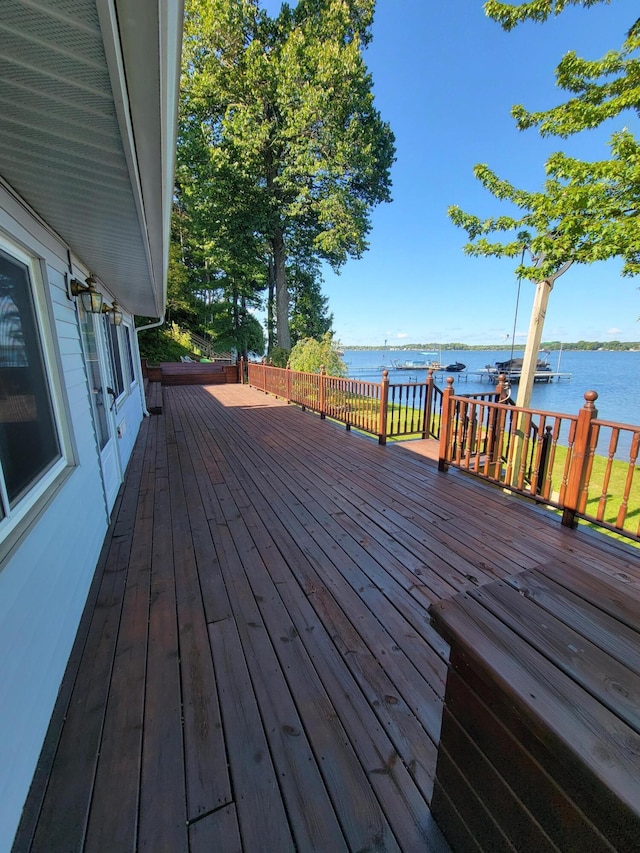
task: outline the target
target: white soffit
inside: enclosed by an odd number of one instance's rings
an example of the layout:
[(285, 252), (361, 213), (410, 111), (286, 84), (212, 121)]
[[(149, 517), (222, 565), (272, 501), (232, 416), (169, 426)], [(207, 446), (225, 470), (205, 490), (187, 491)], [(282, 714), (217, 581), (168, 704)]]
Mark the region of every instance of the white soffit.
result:
[[(171, 194), (182, 12), (182, 0), (127, 0), (122, 7), (145, 11), (134, 22), (119, 20), (112, 0), (0, 0), (0, 174), (47, 223), (51, 225), (129, 312), (158, 317), (164, 309), (168, 222)], [(128, 50), (130, 65), (122, 57), (122, 41), (140, 45), (139, 56)], [(135, 98), (130, 97), (129, 80), (136, 86)], [(174, 47), (172, 52), (160, 48), (167, 42)]]

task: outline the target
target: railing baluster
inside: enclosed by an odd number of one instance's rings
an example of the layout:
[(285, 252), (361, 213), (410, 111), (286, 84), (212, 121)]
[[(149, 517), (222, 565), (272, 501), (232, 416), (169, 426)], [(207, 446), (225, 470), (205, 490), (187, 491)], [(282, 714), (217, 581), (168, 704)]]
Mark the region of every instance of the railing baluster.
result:
[(597, 508), (596, 516), (600, 521), (604, 519), (607, 503), (608, 489), (613, 466), (614, 459), (618, 443), (619, 433), (619, 429), (612, 429), (608, 447), (607, 461), (603, 478), (600, 495)]
[[(622, 530), (628, 509), (628, 503), (636, 470), (636, 466), (640, 445), (640, 430), (634, 434), (631, 449), (630, 458), (621, 505), (617, 517), (617, 526)], [(637, 533), (640, 533), (640, 524), (639, 524)]]

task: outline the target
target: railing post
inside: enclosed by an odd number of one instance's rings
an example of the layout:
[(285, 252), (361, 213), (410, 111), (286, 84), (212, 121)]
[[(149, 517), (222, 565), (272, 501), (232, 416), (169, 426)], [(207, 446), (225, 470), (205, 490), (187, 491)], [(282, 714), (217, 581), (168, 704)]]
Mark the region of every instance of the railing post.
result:
[(262, 389), (265, 393), (266, 391), (266, 357), (265, 359), (264, 355), (261, 361), (263, 369), (262, 372)]
[(571, 527), (576, 527), (576, 516), (580, 503), (581, 494), (585, 485), (585, 480), (589, 458), (589, 450), (591, 427), (591, 421), (597, 417), (597, 410), (594, 405), (599, 395), (594, 391), (587, 391), (584, 395), (585, 403), (578, 415), (574, 444), (571, 457), (563, 510), (562, 524)]
[(427, 373), (426, 384), (426, 392), (424, 416), (424, 427), (422, 437), (424, 439), (428, 439), (430, 432), (430, 427), (433, 405), (433, 388), (434, 384), (433, 373), (433, 369), (429, 368)]
[(237, 361), (238, 383), (240, 384), (244, 384), (244, 358), (242, 355)]
[[(502, 452), (505, 416), (503, 410), (493, 409), (490, 416), (491, 420), (488, 426), (489, 441), (487, 451), (492, 477), (498, 479), (497, 474), (501, 460)], [(505, 374), (501, 373), (498, 378), (498, 382), (495, 389), (498, 403), (504, 403), (506, 398), (505, 393), (510, 387), (506, 380)]]
[(292, 396), (291, 391), (291, 372), (290, 363), (291, 362), (287, 361), (286, 368), (287, 373), (286, 374), (286, 396), (288, 405), (291, 401)]
[(325, 366), (321, 364), (319, 375), (319, 405), (320, 415), (321, 419), (325, 419), (326, 415), (325, 410)]
[(380, 404), (379, 427), (379, 435), (378, 440), (380, 445), (386, 445), (387, 431), (388, 394), (389, 385), (388, 370), (384, 369), (382, 373), (382, 378), (380, 386)]
[(497, 397), (497, 402), (504, 403), (510, 393), (510, 386), (506, 379), (505, 373), (501, 373), (498, 378), (498, 382), (495, 388), (495, 393)]
[(447, 457), (450, 440), (452, 426), (452, 422), (450, 400), (454, 392), (453, 386), (454, 380), (452, 376), (446, 377), (446, 386), (443, 390), (442, 395), (442, 405), (440, 427), (440, 440), (439, 451), (438, 470), (443, 472), (448, 470), (448, 462)]

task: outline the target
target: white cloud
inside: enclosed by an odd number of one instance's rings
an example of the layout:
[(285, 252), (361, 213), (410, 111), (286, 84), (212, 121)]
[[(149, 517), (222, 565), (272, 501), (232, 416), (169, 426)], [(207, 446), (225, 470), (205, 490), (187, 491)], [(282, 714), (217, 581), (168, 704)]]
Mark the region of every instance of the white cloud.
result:
[(617, 328), (614, 327), (607, 330), (607, 334), (612, 335), (619, 334), (623, 331), (621, 329)]
[(399, 339), (405, 339), (409, 337), (408, 333), (397, 333), (396, 337)]

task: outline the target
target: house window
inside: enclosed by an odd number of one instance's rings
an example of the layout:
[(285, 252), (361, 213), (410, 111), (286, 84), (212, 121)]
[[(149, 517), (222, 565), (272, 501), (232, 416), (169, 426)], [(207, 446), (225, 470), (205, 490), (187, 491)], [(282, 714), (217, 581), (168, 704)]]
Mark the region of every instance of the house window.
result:
[(113, 325), (107, 319), (103, 318), (105, 324), (106, 336), (108, 343), (109, 359), (111, 372), (118, 399), (124, 392), (129, 390), (135, 379), (131, 346), (130, 329), (125, 325)]
[(127, 367), (129, 386), (135, 381), (135, 375), (132, 350), (131, 332), (129, 326), (122, 326), (124, 337), (125, 361)]
[(97, 315), (85, 313), (81, 300), (77, 300), (77, 307), (90, 389), (90, 398), (95, 427), (100, 450), (103, 450), (110, 438), (105, 399), (107, 395), (102, 378), (96, 334), (96, 324), (103, 319)]
[(117, 397), (119, 397), (125, 392), (125, 387), (122, 361), (119, 342), (119, 326), (114, 325), (104, 318), (106, 328), (110, 359), (112, 371)]
[(30, 497), (48, 483), (57, 470), (56, 462), (64, 462), (61, 441), (47, 371), (44, 346), (39, 321), (32, 265), (29, 260), (9, 253), (0, 248), (0, 509), (2, 519), (18, 517)]

